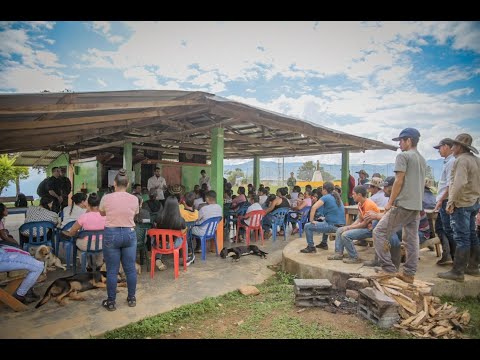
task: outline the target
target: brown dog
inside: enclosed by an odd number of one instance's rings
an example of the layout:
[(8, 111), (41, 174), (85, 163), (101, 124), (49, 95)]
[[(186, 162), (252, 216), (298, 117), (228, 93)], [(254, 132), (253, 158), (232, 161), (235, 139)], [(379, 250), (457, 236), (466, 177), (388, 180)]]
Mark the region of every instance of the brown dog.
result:
[(94, 272), (88, 273), (79, 273), (72, 276), (56, 279), (47, 289), (42, 299), (34, 308), (38, 308), (48, 302), (52, 297), (62, 306), (66, 304), (66, 298), (68, 297), (74, 300), (82, 301), (86, 300), (77, 293), (97, 288), (105, 288), (106, 286), (105, 282), (106, 280), (100, 272)]
[(53, 248), (49, 246), (45, 245), (41, 245), (36, 248), (31, 247), (29, 250), (31, 255), (35, 257), (38, 260), (44, 262), (45, 265), (44, 270), (45, 275), (48, 270), (53, 271), (57, 267), (66, 270), (66, 264), (62, 264), (60, 259), (53, 253)]

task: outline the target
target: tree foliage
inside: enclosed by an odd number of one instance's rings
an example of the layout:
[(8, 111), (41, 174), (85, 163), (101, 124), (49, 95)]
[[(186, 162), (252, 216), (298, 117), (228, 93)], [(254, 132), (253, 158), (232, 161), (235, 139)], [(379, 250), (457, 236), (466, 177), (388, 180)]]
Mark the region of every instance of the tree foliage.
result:
[(311, 161), (304, 162), (298, 169), (297, 175), (297, 179), (303, 181), (311, 181), (311, 180), (316, 169), (316, 165)]
[(14, 182), (17, 177), (21, 179), (27, 179), (29, 175), (29, 171), (28, 167), (22, 166), (15, 166), (13, 165), (15, 161), (16, 157), (10, 157), (5, 154), (0, 156), (0, 193), (8, 186), (10, 182)]
[(243, 170), (239, 168), (234, 169), (236, 170), (230, 170), (225, 173), (228, 182), (229, 182), (233, 185), (237, 184), (236, 183), (236, 179), (238, 178), (242, 178), (243, 179), (245, 178), (245, 174)]

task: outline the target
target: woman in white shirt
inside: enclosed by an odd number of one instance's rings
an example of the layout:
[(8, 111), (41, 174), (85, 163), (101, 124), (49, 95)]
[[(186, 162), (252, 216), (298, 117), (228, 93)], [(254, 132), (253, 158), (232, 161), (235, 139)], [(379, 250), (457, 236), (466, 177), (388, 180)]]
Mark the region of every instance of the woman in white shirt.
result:
[(63, 220), (61, 226), (62, 228), (71, 221), (75, 221), (82, 215), (87, 212), (87, 195), (82, 192), (78, 192), (72, 196), (72, 205), (63, 208)]

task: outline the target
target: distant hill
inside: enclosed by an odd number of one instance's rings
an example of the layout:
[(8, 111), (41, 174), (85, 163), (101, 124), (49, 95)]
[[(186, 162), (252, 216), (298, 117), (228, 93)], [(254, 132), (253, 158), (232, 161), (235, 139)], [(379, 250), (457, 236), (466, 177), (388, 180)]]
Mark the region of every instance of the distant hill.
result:
[[(359, 177), (355, 172), (365, 169), (370, 176), (376, 172), (386, 176), (394, 175), (393, 169), (395, 164), (393, 163), (379, 165), (375, 164), (350, 164), (350, 168), (351, 174), (355, 177)], [(271, 161), (260, 161), (260, 176), (261, 180), (276, 180), (282, 178), (282, 163)], [(247, 177), (251, 177), (253, 173), (253, 160), (242, 164), (236, 165), (224, 165), (224, 172), (238, 168), (245, 172)], [(434, 177), (437, 182), (440, 178), (443, 159), (436, 160), (428, 160), (427, 165), (431, 167)], [(292, 162), (284, 164), (284, 177), (286, 181), (292, 171), (296, 174), (299, 167), (302, 166), (303, 162)], [(320, 164), (323, 168), (337, 179), (341, 179), (341, 165)]]

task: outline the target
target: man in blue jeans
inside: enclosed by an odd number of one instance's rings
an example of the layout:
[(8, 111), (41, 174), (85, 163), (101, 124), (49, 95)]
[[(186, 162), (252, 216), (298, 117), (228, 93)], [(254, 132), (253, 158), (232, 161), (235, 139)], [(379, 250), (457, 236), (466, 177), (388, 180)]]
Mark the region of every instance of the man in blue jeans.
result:
[(436, 274), (438, 277), (463, 282), (465, 273), (472, 276), (480, 276), (479, 266), (480, 256), (480, 247), (475, 228), (475, 219), (479, 209), (480, 191), (480, 159), (471, 152), (479, 153), (477, 149), (472, 146), (472, 137), (468, 134), (459, 134), (455, 140), (448, 139), (453, 142), (452, 151), (456, 159), (452, 169), (452, 175), (450, 179), (449, 194), (446, 211), (450, 216), (454, 239), (456, 243), (456, 247), (453, 267), (450, 271)]
[(450, 216), (446, 211), (449, 194), (449, 181), (455, 159), (452, 152), (453, 143), (447, 139), (443, 139), (433, 148), (438, 149), (441, 156), (445, 159), (442, 166), (441, 178), (438, 184), (438, 193), (436, 199), (436, 205), (434, 211), (439, 212), (439, 216), (435, 224), (435, 231), (441, 240), (442, 246), (442, 255), (441, 259), (437, 261), (437, 265), (445, 265), (452, 264), (456, 248), (456, 244), (453, 238), (453, 231), (450, 224)]

